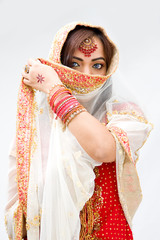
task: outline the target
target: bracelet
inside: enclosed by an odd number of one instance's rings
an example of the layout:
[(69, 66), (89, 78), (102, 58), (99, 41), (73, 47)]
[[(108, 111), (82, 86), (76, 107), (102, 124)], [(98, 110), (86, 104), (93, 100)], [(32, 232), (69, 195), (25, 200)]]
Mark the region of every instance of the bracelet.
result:
[[(82, 112), (86, 111), (86, 110), (77, 100), (72, 94), (71, 90), (67, 88), (63, 85), (57, 84), (56, 86), (60, 86), (60, 88), (58, 88), (55, 92), (55, 86), (52, 87), (51, 92), (50, 90), (49, 98), (48, 98), (50, 106), (54, 113), (57, 115), (55, 119), (60, 118), (63, 123), (67, 126), (71, 121), (71, 120), (75, 118), (75, 116)], [(64, 94), (66, 95), (56, 102), (57, 101), (56, 100), (62, 95)], [(54, 91), (54, 92), (52, 91), (53, 89)], [(55, 105), (55, 101), (56, 103)]]
[(76, 116), (82, 112), (86, 112), (88, 111), (84, 108), (83, 108), (81, 109), (80, 109), (70, 115), (65, 124), (66, 124), (67, 127), (68, 125)]
[[(57, 111), (54, 112), (58, 115), (62, 108), (64, 109), (69, 106), (69, 104), (76, 102), (74, 101), (76, 100), (72, 97), (70, 98), (68, 98), (63, 101), (57, 108)], [(64, 106), (65, 103), (65, 108)]]
[(68, 96), (69, 95), (65, 96), (60, 100), (59, 101), (54, 107), (53, 110), (55, 114), (57, 110), (58, 112), (58, 110), (63, 104), (64, 103), (70, 98), (71, 99), (75, 98), (74, 97), (70, 95)]
[(77, 110), (83, 108), (83, 106), (79, 104), (80, 105), (77, 105), (73, 106), (66, 114), (65, 113), (62, 119), (62, 120), (65, 124), (68, 118), (69, 120), (69, 118), (73, 113), (79, 111)]
[[(58, 92), (60, 93), (56, 95), (54, 99), (54, 102), (56, 102), (57, 98), (62, 95), (66, 93), (70, 95), (71, 95), (70, 91), (66, 90), (60, 92)], [(52, 107), (53, 109), (54, 107), (54, 103)]]
[(78, 107), (79, 107), (80, 104), (77, 102), (75, 103), (73, 104), (75, 105), (70, 105), (65, 108), (67, 109), (63, 109), (65, 110), (59, 114), (59, 118), (65, 123), (66, 116), (67, 117), (70, 113), (72, 111), (74, 111), (72, 110)]
[(56, 83), (56, 84), (53, 85), (50, 89), (48, 95), (48, 104), (50, 101), (50, 99), (53, 94), (53, 91), (55, 91), (55, 88), (58, 86), (62, 88), (62, 87), (65, 88), (65, 85)]
[(55, 91), (51, 98), (50, 101), (50, 105), (53, 111), (54, 104), (57, 98), (61, 95), (65, 93), (67, 93), (71, 95), (71, 91), (69, 89), (63, 88), (58, 89), (56, 92)]

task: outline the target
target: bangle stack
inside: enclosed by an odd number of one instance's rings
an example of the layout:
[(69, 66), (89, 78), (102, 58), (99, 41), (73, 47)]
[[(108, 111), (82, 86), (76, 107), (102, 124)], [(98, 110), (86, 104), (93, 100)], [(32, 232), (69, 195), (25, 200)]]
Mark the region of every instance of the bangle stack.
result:
[[(60, 118), (65, 125), (67, 125), (80, 113), (86, 111), (86, 110), (77, 100), (72, 94), (71, 90), (62, 85), (59, 84), (55, 86), (50, 90), (48, 98), (50, 106), (53, 112), (57, 115), (55, 119)], [(59, 101), (58, 98), (61, 96), (62, 97)], [(54, 89), (58, 86), (57, 90)], [(62, 96), (63, 94), (63, 98)]]

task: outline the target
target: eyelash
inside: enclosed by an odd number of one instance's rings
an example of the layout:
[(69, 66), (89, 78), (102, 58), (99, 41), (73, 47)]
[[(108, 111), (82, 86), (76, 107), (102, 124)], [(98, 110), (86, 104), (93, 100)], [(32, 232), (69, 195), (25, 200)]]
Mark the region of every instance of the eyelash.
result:
[[(98, 63), (97, 63), (92, 66), (92, 67), (98, 70), (101, 70), (104, 66), (104, 64)], [(72, 62), (71, 67), (79, 67), (80, 65), (76, 62)], [(99, 68), (95, 66), (99, 66), (97, 65), (102, 66)]]
[[(71, 67), (76, 67), (81, 66), (76, 62), (72, 62), (71, 65)], [(77, 66), (74, 66), (74, 64), (77, 64)]]
[[(100, 70), (104, 67), (104, 65), (100, 63), (97, 63), (93, 65), (93, 68)], [(98, 65), (101, 66), (100, 68), (94, 67)]]

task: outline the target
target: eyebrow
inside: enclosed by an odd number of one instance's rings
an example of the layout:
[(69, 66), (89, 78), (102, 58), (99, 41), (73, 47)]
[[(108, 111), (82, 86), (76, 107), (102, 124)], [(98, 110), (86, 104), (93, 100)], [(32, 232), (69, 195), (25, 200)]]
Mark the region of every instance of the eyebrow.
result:
[[(105, 61), (106, 60), (102, 57), (100, 57), (98, 58), (92, 59), (92, 61), (103, 60)], [(83, 61), (84, 60), (78, 57), (73, 56), (73, 58), (79, 60), (79, 61)]]
[(73, 56), (73, 58), (79, 60), (79, 61), (83, 61), (84, 60), (78, 57)]

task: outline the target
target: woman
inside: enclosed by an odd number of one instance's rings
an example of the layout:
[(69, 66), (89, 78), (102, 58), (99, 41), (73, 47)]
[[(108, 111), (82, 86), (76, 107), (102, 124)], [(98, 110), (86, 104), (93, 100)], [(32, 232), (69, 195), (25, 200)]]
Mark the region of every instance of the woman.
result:
[[(19, 93), (18, 104), (16, 141), (10, 153), (9, 199), (6, 209), (6, 224), (10, 239), (22, 239), (22, 235), (29, 240), (36, 239), (46, 240), (97, 239), (133, 239), (131, 228), (131, 221), (141, 200), (141, 191), (135, 165), (138, 158), (138, 151), (146, 140), (151, 128), (139, 107), (132, 102), (123, 99), (116, 95), (116, 81), (112, 83), (111, 76), (118, 66), (118, 50), (102, 28), (84, 23), (72, 23), (59, 30), (55, 38), (50, 53), (49, 60), (39, 59), (30, 59), (25, 67)], [(17, 183), (13, 182), (17, 175)], [(34, 89), (41, 91), (35, 93)]]

